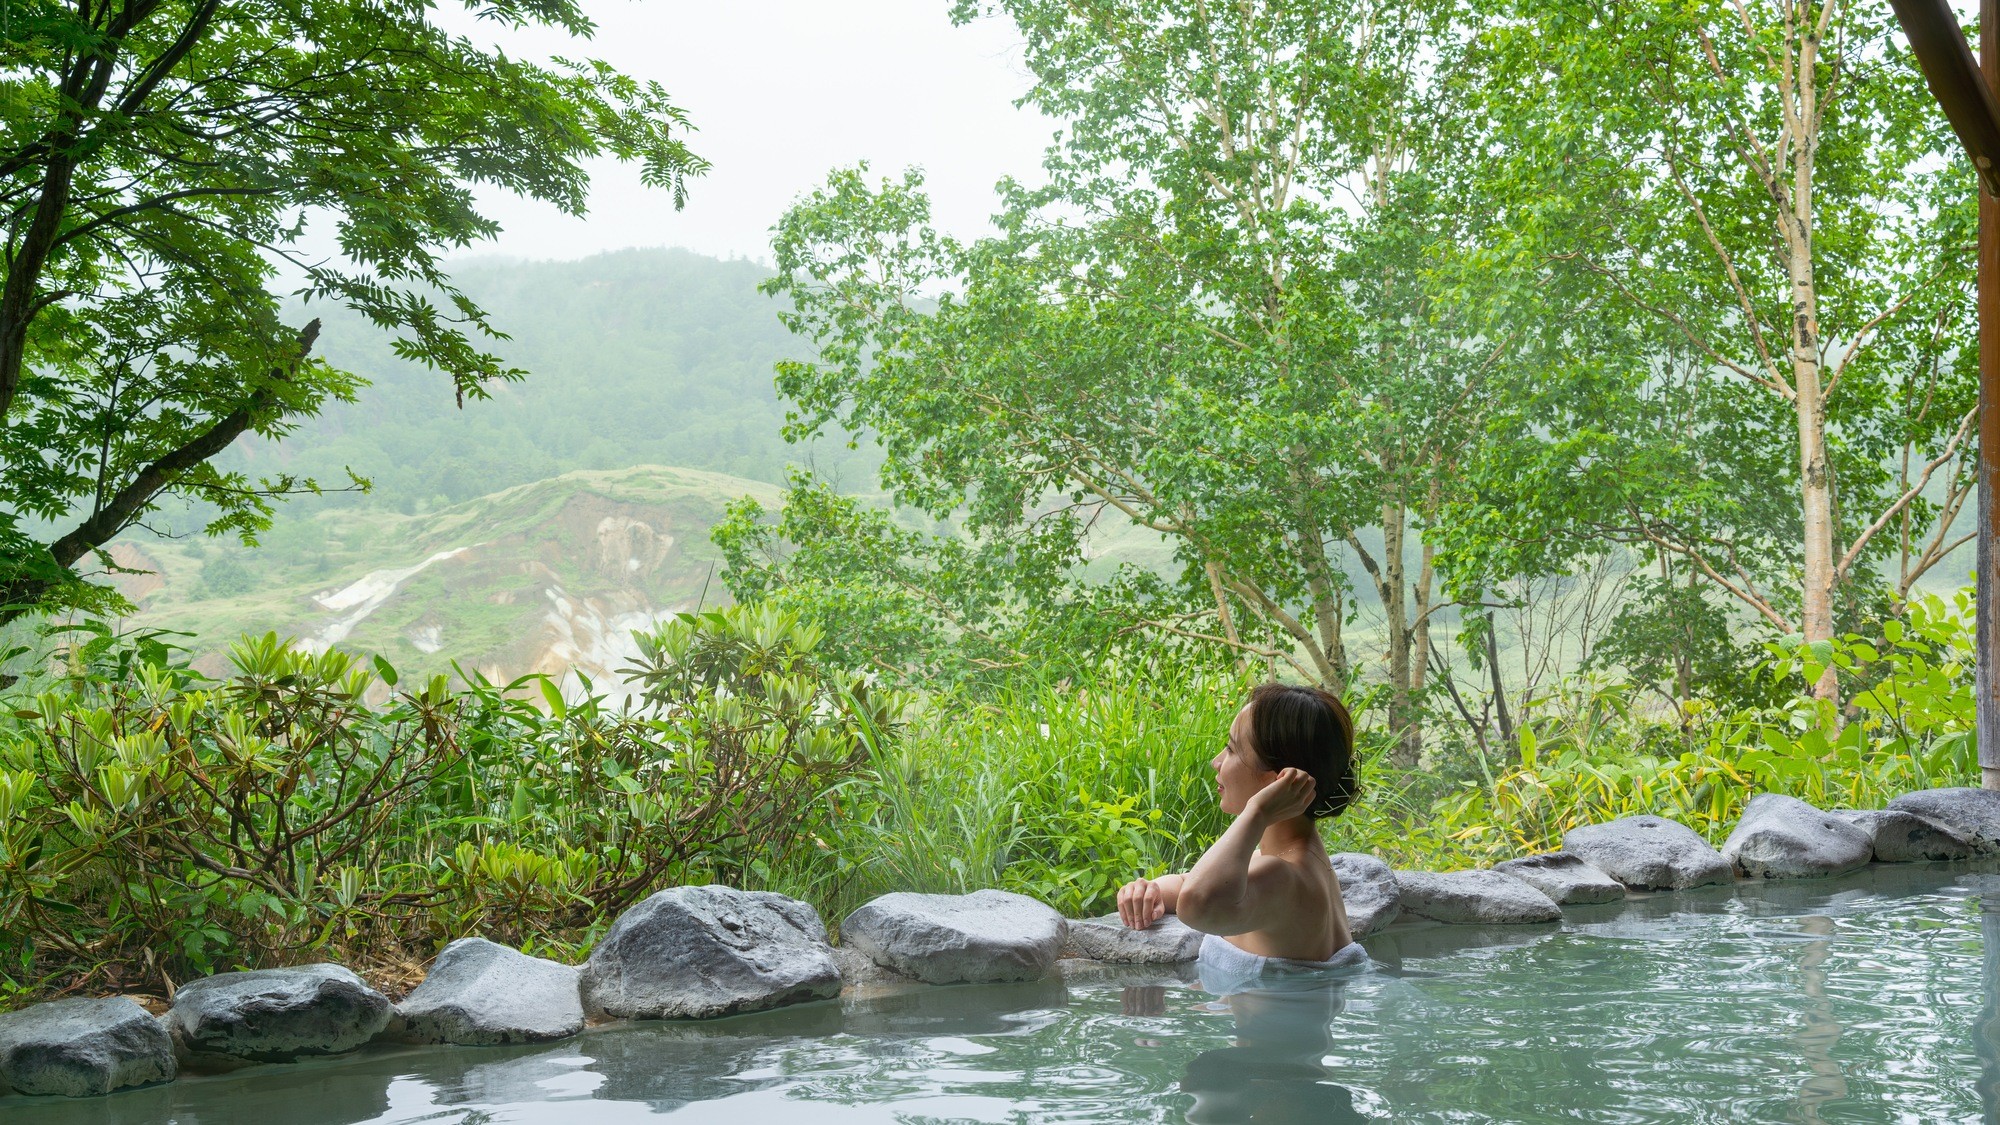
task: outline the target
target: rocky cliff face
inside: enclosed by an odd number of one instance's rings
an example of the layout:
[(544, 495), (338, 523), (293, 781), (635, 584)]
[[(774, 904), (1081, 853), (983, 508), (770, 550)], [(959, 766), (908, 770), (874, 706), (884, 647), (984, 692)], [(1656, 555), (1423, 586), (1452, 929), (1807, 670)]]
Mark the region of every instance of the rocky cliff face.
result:
[(767, 484), (688, 470), (648, 467), (620, 471), (574, 473), (501, 492), (427, 516), (358, 518), (338, 511), (314, 517), (328, 523), (318, 559), (298, 559), (279, 538), (270, 555), (252, 551), (231, 567), (256, 566), (255, 589), (229, 596), (216, 595), (217, 553), (196, 557), (186, 544), (145, 545), (120, 562), (151, 573), (124, 581), (141, 611), (129, 624), (185, 629), (199, 637), (198, 667), (222, 673), (228, 644), (239, 632), (279, 631), (314, 649), (333, 647), (384, 655), (406, 673), (448, 671), (452, 662), (502, 684), (525, 674), (546, 674), (578, 694), (584, 678), (616, 700), (626, 694), (619, 671), (638, 655), (631, 634), (705, 602), (712, 607), (727, 597), (714, 572), (718, 557), (707, 536), (730, 499), (748, 493), (774, 504), (776, 490)]

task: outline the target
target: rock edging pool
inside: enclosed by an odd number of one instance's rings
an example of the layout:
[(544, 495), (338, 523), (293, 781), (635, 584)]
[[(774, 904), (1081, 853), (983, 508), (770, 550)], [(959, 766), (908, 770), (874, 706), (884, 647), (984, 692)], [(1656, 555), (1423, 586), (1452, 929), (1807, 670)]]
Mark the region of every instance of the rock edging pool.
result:
[[(189, 985), (157, 1028), (134, 1019), (130, 1000), (62, 1001), (0, 1016), (0, 1077), (21, 1094), (72, 1096), (161, 1082), (177, 1070), (335, 1055), (368, 1041), (374, 1054), (398, 1043), (560, 1044), (583, 1029), (583, 1013), (705, 1017), (792, 1008), (801, 1035), (830, 1008), (839, 1034), (854, 1034), (854, 1020), (888, 1000), (922, 1009), (928, 993), (947, 1011), (968, 1004), (966, 989), (917, 984), (912, 978), (966, 982), (1012, 995), (1053, 984), (1052, 1005), (1060, 1008), (1064, 989), (1152, 972), (1159, 982), (1119, 987), (1172, 988), (1196, 943), (1176, 921), (1136, 934), (1104, 921), (1065, 921), (1034, 900), (992, 891), (970, 896), (893, 895), (864, 907), (844, 928), (845, 948), (831, 947), (812, 909), (792, 900), (719, 888), (671, 888), (635, 907), (615, 925), (635, 937), (602, 943), (582, 969), (533, 958), (477, 938), (452, 943), (421, 986), (392, 1011), (385, 997), (335, 965), (222, 975)], [(1392, 872), (1372, 856), (1335, 856), (1354, 928), (1386, 966), (1425, 956), (1410, 950), (1502, 948), (1574, 930), (1580, 917), (1604, 933), (1597, 916), (1654, 918), (1656, 901), (1701, 913), (1702, 893), (1733, 897), (1734, 874), (1752, 872), (1761, 880), (1810, 879), (1804, 889), (1883, 870), (1869, 864), (2000, 854), (2000, 794), (1968, 789), (1911, 793), (1874, 812), (1824, 812), (1776, 794), (1755, 797), (1721, 852), (1671, 820), (1642, 817), (1574, 830), (1561, 852), (1456, 876)], [(1625, 888), (1622, 905), (1588, 906), (1607, 877)], [(267, 1076), (295, 1069), (301, 1082), (326, 1063), (254, 1068)], [(16, 1097), (16, 1108), (51, 1103)], [(813, 1004), (842, 993), (841, 1005)]]

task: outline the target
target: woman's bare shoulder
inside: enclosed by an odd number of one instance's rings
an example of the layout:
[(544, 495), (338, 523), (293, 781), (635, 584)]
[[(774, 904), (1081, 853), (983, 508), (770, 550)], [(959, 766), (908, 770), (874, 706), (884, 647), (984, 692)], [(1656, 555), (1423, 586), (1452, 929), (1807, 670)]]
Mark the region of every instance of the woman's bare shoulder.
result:
[(1310, 857), (1272, 856), (1259, 853), (1252, 857), (1247, 877), (1260, 892), (1275, 891), (1297, 893), (1322, 894), (1332, 886), (1330, 866), (1322, 862), (1315, 865)]

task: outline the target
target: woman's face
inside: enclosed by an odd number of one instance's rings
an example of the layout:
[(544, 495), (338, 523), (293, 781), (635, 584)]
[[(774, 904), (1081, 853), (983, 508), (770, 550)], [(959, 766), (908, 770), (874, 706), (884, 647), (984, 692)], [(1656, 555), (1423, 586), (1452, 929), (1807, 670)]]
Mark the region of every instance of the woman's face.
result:
[(1211, 764), (1217, 775), (1220, 806), (1225, 813), (1236, 816), (1242, 812), (1248, 799), (1275, 779), (1277, 771), (1268, 769), (1255, 752), (1250, 741), (1249, 706), (1245, 705), (1239, 712), (1232, 723), (1225, 748), (1212, 759)]

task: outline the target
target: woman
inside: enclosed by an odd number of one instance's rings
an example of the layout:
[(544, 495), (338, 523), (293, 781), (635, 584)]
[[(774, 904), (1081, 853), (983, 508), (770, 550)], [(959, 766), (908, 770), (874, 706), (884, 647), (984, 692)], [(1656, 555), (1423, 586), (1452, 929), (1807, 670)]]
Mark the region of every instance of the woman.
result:
[(1338, 884), (1314, 821), (1341, 813), (1356, 796), (1350, 716), (1336, 697), (1318, 688), (1268, 683), (1257, 688), (1233, 721), (1225, 748), (1213, 758), (1222, 809), (1237, 819), (1190, 871), (1153, 880), (1135, 879), (1120, 889), (1117, 900), (1121, 918), (1129, 928), (1144, 929), (1169, 912), (1208, 936), (1201, 950), (1202, 975), (1253, 979), (1271, 970), (1328, 968), (1366, 961), (1351, 938)]

